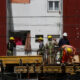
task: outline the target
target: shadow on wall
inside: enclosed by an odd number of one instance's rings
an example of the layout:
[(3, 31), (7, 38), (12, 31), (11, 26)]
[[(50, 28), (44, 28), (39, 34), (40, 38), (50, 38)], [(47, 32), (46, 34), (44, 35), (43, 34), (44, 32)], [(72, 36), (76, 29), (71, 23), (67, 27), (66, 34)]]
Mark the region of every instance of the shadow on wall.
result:
[(14, 31), (13, 23), (12, 10), (12, 4), (11, 6), (10, 0), (7, 0), (7, 36), (9, 36), (9, 31)]

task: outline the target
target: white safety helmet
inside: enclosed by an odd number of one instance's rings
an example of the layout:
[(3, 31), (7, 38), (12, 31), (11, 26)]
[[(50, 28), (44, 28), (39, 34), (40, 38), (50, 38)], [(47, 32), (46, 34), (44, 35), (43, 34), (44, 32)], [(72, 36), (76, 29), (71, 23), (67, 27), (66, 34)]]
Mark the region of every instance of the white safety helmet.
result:
[(63, 36), (67, 37), (68, 36), (66, 32), (65, 33), (64, 31)]

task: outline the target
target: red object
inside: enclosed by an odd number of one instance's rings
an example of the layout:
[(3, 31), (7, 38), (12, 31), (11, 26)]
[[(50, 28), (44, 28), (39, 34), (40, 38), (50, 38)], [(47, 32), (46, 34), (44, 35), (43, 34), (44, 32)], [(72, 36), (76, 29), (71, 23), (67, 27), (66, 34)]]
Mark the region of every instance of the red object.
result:
[(22, 45), (22, 40), (19, 38), (15, 38), (15, 41), (16, 45)]
[(80, 0), (63, 0), (63, 31), (68, 33), (68, 35), (71, 45), (73, 45), (76, 49), (78, 54), (79, 53), (80, 55)]
[(30, 0), (11, 0), (12, 3), (30, 3)]
[[(72, 59), (75, 54), (76, 50), (73, 46), (67, 45), (63, 45), (62, 47), (63, 49), (62, 56), (63, 54), (62, 59), (62, 63), (67, 62), (72, 62)], [(72, 49), (72, 53), (69, 54), (69, 52), (68, 54), (66, 50), (67, 48), (71, 48)]]
[(62, 63), (69, 61), (68, 60), (68, 55), (67, 57), (66, 53), (64, 49), (62, 59)]
[(0, 56), (5, 56), (6, 54), (6, 0), (1, 0), (0, 3)]

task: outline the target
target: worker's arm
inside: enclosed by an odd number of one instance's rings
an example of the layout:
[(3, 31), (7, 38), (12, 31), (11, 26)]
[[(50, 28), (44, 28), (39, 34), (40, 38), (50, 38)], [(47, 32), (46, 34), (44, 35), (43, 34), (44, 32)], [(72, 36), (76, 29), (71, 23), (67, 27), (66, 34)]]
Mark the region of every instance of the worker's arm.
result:
[(57, 47), (58, 44), (55, 38), (53, 38), (54, 42), (54, 46), (55, 44)]

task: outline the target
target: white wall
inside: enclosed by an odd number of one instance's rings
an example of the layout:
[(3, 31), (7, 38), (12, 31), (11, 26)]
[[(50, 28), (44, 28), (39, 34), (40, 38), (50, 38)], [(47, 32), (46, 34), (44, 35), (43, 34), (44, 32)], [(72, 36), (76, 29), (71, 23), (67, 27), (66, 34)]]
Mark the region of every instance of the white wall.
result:
[[(56, 34), (61, 34), (61, 27), (63, 27), (58, 24), (61, 24), (61, 16), (60, 18), (61, 13), (60, 15), (58, 10), (57, 12), (55, 11), (50, 12), (46, 9), (48, 8), (47, 5), (47, 0), (30, 0), (30, 4), (22, 4), (12, 3), (12, 11), (14, 28), (15, 32), (17, 30), (30, 30), (31, 32), (31, 37), (35, 37), (35, 35), (41, 34), (45, 37), (47, 37), (47, 35), (51, 34), (56, 35), (54, 34), (58, 35)], [(38, 47), (38, 43), (35, 43), (35, 38), (31, 38), (31, 45), (32, 49), (37, 49)], [(44, 41), (45, 44), (47, 42), (47, 38), (45, 38)]]

